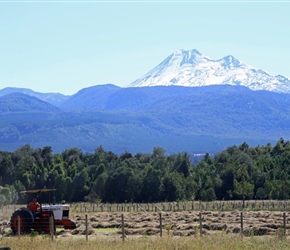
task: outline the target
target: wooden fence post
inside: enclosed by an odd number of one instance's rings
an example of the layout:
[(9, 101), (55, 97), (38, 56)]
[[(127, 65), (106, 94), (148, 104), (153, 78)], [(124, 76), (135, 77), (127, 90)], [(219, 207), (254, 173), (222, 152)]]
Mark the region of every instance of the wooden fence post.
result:
[(54, 219), (52, 215), (51, 215), (49, 219), (49, 223), (50, 231), (51, 239), (53, 242), (54, 234)]
[(286, 240), (286, 214), (287, 213), (283, 212), (283, 235)]
[(18, 214), (17, 219), (17, 228), (18, 234), (18, 238), (20, 238), (20, 217)]
[(200, 211), (199, 214), (199, 223), (200, 233), (201, 238), (202, 236), (202, 215)]
[(241, 235), (243, 238), (243, 213), (242, 211), (240, 215), (241, 225)]
[(124, 214), (121, 215), (122, 227), (122, 240), (124, 241), (125, 240), (125, 236), (124, 223)]
[(86, 213), (85, 218), (85, 223), (86, 237), (86, 241), (88, 241), (88, 216)]
[(159, 221), (160, 233), (160, 237), (162, 237), (162, 214), (160, 211), (159, 216)]

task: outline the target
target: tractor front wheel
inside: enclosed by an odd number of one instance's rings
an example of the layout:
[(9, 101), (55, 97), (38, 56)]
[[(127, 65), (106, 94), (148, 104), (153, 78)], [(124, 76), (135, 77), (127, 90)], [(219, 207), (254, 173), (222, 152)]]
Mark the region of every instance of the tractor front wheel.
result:
[(64, 229), (75, 229), (76, 228), (76, 224), (73, 220), (67, 219), (68, 220), (64, 220), (63, 219), (62, 224), (64, 227)]

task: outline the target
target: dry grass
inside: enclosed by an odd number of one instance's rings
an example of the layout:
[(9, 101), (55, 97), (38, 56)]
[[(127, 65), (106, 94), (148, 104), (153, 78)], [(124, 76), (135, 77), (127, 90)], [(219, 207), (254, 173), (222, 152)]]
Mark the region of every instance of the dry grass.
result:
[(151, 237), (139, 237), (127, 239), (123, 242), (121, 238), (99, 237), (93, 237), (86, 241), (84, 237), (59, 237), (52, 241), (48, 236), (26, 237), (20, 237), (22, 238), (12, 237), (2, 238), (0, 242), (0, 247), (8, 246), (13, 250), (31, 250), (35, 249), (50, 250), (66, 249), (77, 250), (101, 249), (112, 250), (149, 250), (153, 249), (158, 250), (186, 250), (201, 249), (205, 250), (210, 249), (220, 250), (225, 249), (235, 249), (252, 250), (261, 249), (265, 250), (270, 249), (290, 249), (290, 240), (281, 240), (276, 237), (251, 237), (243, 238), (239, 237), (220, 234), (218, 235), (199, 237), (172, 237), (168, 236), (160, 238), (155, 236)]

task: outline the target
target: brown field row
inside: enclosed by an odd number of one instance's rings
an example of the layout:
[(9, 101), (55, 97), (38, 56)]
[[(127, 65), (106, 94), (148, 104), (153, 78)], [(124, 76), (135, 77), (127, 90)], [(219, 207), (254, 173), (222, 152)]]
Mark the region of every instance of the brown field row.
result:
[[(246, 236), (257, 235), (274, 235), (281, 236), (285, 234), (287, 236), (290, 232), (290, 216), (289, 212), (265, 211), (257, 211), (241, 212), (236, 210), (234, 211), (204, 211), (200, 212), (194, 211), (166, 212), (161, 213), (157, 212), (113, 212), (91, 213), (87, 214), (83, 213), (72, 213), (71, 218), (77, 223), (77, 228), (73, 230), (68, 230), (58, 229), (56, 233), (60, 236), (85, 235), (101, 235), (113, 236), (120, 237), (123, 229), (126, 237), (134, 236), (165, 235), (179, 236), (206, 235), (210, 235), (217, 232), (222, 232), (226, 234), (242, 234)], [(11, 235), (11, 231), (9, 225), (9, 218), (1, 218), (2, 235), (7, 236)], [(85, 217), (87, 215), (87, 228)], [(123, 225), (122, 222), (122, 215), (123, 217)]]

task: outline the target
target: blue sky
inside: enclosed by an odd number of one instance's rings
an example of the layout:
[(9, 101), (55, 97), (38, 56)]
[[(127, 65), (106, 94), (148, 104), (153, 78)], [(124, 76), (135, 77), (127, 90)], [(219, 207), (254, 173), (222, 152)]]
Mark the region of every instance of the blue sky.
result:
[(280, 74), (290, 79), (290, 28), (290, 2), (284, 1), (267, 2), (235, 1), (230, 2), (220, 1), (138, 1), (12, 1), (0, 1), (0, 43), (1, 47), (0, 60), (0, 89), (7, 87), (24, 87), (40, 92), (57, 92), (69, 95), (73, 94), (83, 88), (95, 85), (110, 83), (120, 86), (126, 86), (146, 73), (175, 51), (181, 49), (196, 49), (212, 59), (218, 59), (231, 54), (245, 63), (275, 75)]

